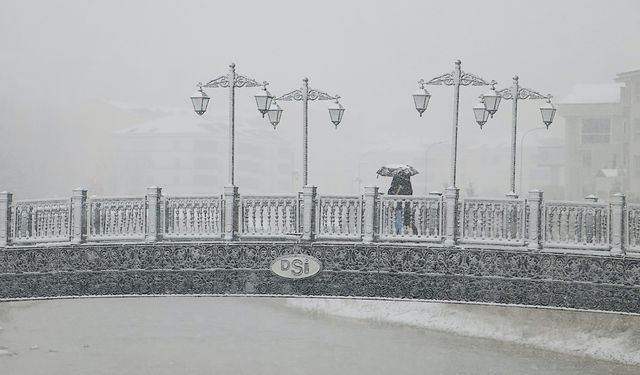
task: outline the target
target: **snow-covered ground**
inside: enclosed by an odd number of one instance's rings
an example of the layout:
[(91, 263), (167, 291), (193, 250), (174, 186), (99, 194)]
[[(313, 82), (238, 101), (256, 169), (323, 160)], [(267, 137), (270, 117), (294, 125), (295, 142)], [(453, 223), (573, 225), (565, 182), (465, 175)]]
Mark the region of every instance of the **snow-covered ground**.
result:
[(425, 329), (442, 331), (472, 337), (486, 338), (563, 353), (613, 361), (640, 366), (640, 316), (605, 313), (471, 304), (452, 304), (406, 301), (361, 300), (345, 299), (311, 299), (291, 298), (286, 301), (287, 305), (308, 312), (360, 319), (385, 323), (408, 325)]

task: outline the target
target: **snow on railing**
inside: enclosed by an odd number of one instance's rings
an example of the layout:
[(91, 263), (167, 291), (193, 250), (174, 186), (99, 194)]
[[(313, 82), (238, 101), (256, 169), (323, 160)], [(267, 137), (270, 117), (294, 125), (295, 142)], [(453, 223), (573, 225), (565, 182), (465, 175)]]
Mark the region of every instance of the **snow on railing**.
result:
[(337, 240), (372, 242), (428, 242), (448, 245), (471, 244), (503, 245), (528, 251), (605, 251), (614, 256), (629, 254), (640, 257), (640, 204), (627, 204), (623, 194), (614, 194), (608, 203), (597, 202), (597, 198), (589, 195), (588, 202), (545, 201), (541, 191), (531, 191), (526, 199), (508, 198), (499, 199), (459, 198), (456, 189), (447, 189), (443, 195), (435, 194), (426, 197), (381, 195), (377, 187), (366, 187), (362, 196), (320, 195), (315, 186), (306, 186), (299, 194), (267, 196), (238, 194), (238, 187), (225, 186), (223, 195), (199, 196), (162, 196), (162, 188), (149, 187), (144, 197), (88, 197), (85, 189), (75, 189), (70, 199), (27, 200), (13, 201), (12, 193), (0, 192), (0, 247), (55, 242), (82, 243), (112, 241), (212, 240), (229, 241), (252, 239), (277, 239), (290, 241)]
[(294, 195), (283, 195), (279, 196), (241, 196), (240, 201), (240, 237), (280, 237), (295, 236), (299, 235), (299, 218), (298, 197)]
[(213, 238), (221, 238), (222, 234), (223, 210), (223, 201), (221, 195), (215, 196), (165, 196), (163, 200), (162, 221), (163, 237), (167, 239)]
[(11, 233), (13, 237), (12, 240), (15, 243), (31, 243), (48, 242), (69, 241), (70, 237), (71, 218), (70, 211), (71, 209), (70, 198), (64, 199), (34, 200), (28, 200), (16, 201), (13, 206), (13, 213)]
[(526, 217), (526, 203), (524, 199), (489, 199), (467, 198), (462, 200), (461, 213), (461, 241), (468, 243), (511, 244), (525, 245), (526, 231), (525, 225)]
[(89, 201), (89, 213), (88, 238), (95, 241), (112, 240), (125, 240), (144, 239), (146, 231), (146, 201), (145, 197), (114, 197), (102, 198), (92, 197)]
[(610, 243), (609, 239), (610, 231), (609, 215), (610, 209), (609, 204), (593, 202), (573, 202), (545, 201), (544, 206), (543, 224), (544, 232), (544, 247), (582, 248), (601, 250), (608, 250)]
[(627, 207), (627, 220), (626, 218), (627, 228), (628, 228), (626, 232), (627, 236), (627, 242), (629, 250), (636, 252), (640, 252), (640, 204), (629, 204)]
[(317, 231), (316, 238), (335, 239), (361, 239), (362, 233), (362, 214), (363, 210), (362, 197), (358, 196), (327, 196), (318, 196), (316, 210), (316, 225)]
[(442, 209), (442, 202), (440, 197), (426, 197), (391, 195), (381, 195), (379, 203), (379, 213), (380, 217), (379, 226), (379, 239), (384, 240), (432, 241), (440, 241), (441, 237), (442, 217), (441, 213)]

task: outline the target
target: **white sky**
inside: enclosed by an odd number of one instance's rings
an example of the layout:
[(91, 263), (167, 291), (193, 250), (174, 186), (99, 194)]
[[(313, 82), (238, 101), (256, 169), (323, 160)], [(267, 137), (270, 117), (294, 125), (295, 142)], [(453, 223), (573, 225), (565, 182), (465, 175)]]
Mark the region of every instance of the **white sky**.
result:
[[(640, 68), (640, 1), (425, 1), (100, 1), (3, 1), (0, 5), (0, 136), (8, 137), (13, 156), (29, 143), (45, 142), (34, 139), (44, 126), (52, 136), (82, 128), (77, 138), (66, 136), (61, 145), (70, 147), (76, 142), (86, 142), (93, 126), (100, 126), (91, 111), (102, 102), (119, 102), (142, 106), (174, 108), (189, 106), (188, 97), (194, 90), (195, 83), (225, 74), (229, 62), (236, 61), (238, 73), (271, 82), (270, 91), (281, 94), (300, 87), (302, 77), (309, 76), (311, 86), (341, 96), (347, 111), (338, 131), (329, 123), (325, 103), (311, 104), (311, 162), (318, 176), (330, 175), (327, 167), (359, 150), (385, 144), (421, 144), (450, 139), (452, 88), (430, 87), (433, 97), (423, 119), (418, 117), (410, 97), (420, 78), (428, 79), (452, 70), (454, 59), (462, 59), (462, 69), (499, 82), (498, 89), (510, 85), (513, 74), (518, 74), (522, 85), (561, 98), (569, 93), (574, 85), (581, 83), (608, 83), (620, 71)], [(462, 88), (460, 143), (468, 145), (502, 145), (509, 141), (510, 108), (508, 102), (481, 133), (473, 120), (471, 108), (484, 88)], [(300, 136), (300, 105), (283, 103), (284, 115), (278, 134), (299, 144)], [(539, 126), (538, 103), (523, 103), (520, 114), (522, 131)], [(254, 113), (253, 89), (238, 92), (238, 112)], [(227, 106), (226, 92), (212, 90), (213, 105)], [(7, 156), (0, 163), (0, 176), (15, 175)], [(562, 125), (558, 121), (548, 135), (563, 136)], [(41, 148), (31, 148), (29, 160), (35, 161)], [(56, 151), (46, 156), (56, 158)]]

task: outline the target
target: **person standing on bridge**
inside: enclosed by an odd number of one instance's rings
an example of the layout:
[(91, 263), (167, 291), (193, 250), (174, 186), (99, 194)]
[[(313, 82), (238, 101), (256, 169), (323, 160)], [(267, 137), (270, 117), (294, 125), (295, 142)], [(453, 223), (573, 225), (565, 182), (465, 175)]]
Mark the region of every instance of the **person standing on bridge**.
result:
[[(408, 231), (410, 226), (413, 234), (417, 234), (417, 229), (413, 223), (412, 216), (411, 202), (408, 201), (403, 203), (397, 201), (395, 212), (395, 224), (396, 234), (401, 234)], [(388, 195), (412, 195), (413, 193), (412, 185), (408, 174), (399, 174), (393, 177), (390, 187), (388, 191)]]
[[(390, 187), (388, 191), (388, 195), (401, 195), (405, 196), (412, 195), (413, 191), (410, 179), (411, 176), (418, 174), (417, 170), (411, 166), (406, 164), (396, 164), (392, 165), (386, 165), (380, 168), (377, 172), (378, 175), (385, 176), (393, 178)], [(394, 213), (394, 225), (395, 233), (400, 235), (409, 232), (409, 227), (414, 235), (418, 232), (413, 222), (412, 207), (412, 201), (406, 201), (404, 202), (398, 201)]]

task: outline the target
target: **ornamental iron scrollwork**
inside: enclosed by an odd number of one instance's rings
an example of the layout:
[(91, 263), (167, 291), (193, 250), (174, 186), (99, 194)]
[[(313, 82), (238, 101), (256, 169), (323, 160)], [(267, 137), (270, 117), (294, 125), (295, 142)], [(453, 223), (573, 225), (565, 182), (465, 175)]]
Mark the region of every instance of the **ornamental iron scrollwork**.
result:
[[(235, 75), (234, 87), (255, 87), (262, 86), (263, 84), (252, 78), (240, 75)], [(229, 77), (226, 75), (224, 75), (208, 82), (201, 87), (210, 88), (229, 88)]]
[(302, 90), (298, 89), (283, 95), (277, 98), (276, 100), (281, 101), (292, 101), (294, 100), (299, 101), (303, 100), (304, 96)]
[[(488, 82), (482, 78), (474, 74), (462, 71), (460, 71), (459, 84), (462, 86), (484, 86), (491, 85), (491, 82)], [(418, 83), (426, 85), (442, 85), (451, 86), (456, 84), (456, 71), (433, 78), (428, 81), (420, 80)]]
[[(518, 100), (533, 99), (546, 99), (550, 96), (544, 95), (534, 90), (528, 88), (520, 87), (518, 89)], [(511, 87), (505, 88), (498, 91), (497, 92), (503, 99), (508, 100), (513, 100), (513, 86)]]
[(491, 85), (492, 83), (486, 81), (482, 78), (471, 73), (469, 73), (462, 71), (461, 70), (460, 85), (465, 86), (471, 85), (474, 86), (484, 86)]
[[(402, 245), (311, 244), (261, 242), (229, 243), (198, 243), (67, 245), (16, 248), (0, 253), (0, 299), (90, 295), (201, 294), (282, 294), (306, 296), (327, 295), (350, 297), (382, 297), (506, 303), (633, 312), (640, 313), (640, 259), (577, 254), (537, 253), (504, 249), (421, 247)], [(323, 264), (323, 270), (316, 278), (297, 283), (280, 279), (270, 274), (269, 267), (274, 258), (289, 254), (307, 254), (316, 258)]]
[[(325, 92), (318, 90), (309, 88), (308, 94), (307, 96), (307, 100), (334, 100), (338, 98), (338, 96), (333, 96)], [(283, 95), (277, 98), (276, 100), (281, 101), (300, 101), (304, 100), (304, 94), (303, 89), (298, 89)]]

